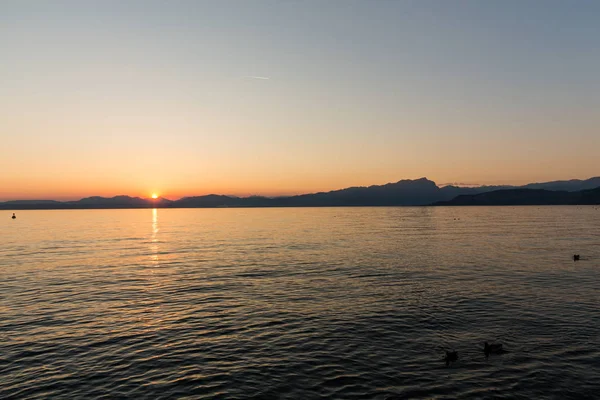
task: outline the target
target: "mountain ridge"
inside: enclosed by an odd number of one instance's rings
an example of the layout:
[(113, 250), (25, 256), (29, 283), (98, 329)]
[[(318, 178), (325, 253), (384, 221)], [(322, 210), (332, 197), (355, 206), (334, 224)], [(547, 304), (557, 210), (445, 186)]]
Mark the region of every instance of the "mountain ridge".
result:
[(432, 205), (437, 206), (505, 206), (528, 205), (596, 205), (600, 204), (600, 187), (592, 189), (588, 189), (577, 191), (554, 191), (543, 189), (537, 189), (525, 188), (498, 190), (471, 195), (460, 195), (451, 200), (437, 202)]
[[(492, 204), (493, 200), (501, 202), (508, 201), (506, 196), (521, 196), (521, 201), (529, 202), (536, 201), (533, 192), (513, 192), (539, 190), (553, 193), (560, 192), (571, 193), (589, 190), (600, 186), (600, 176), (582, 180), (578, 179), (535, 183), (519, 186), (502, 185), (496, 186), (464, 187), (449, 185), (440, 187), (425, 177), (413, 180), (407, 179), (381, 185), (358, 186), (324, 192), (275, 197), (255, 196), (241, 197), (213, 194), (198, 196), (187, 196), (174, 201), (165, 198), (151, 199), (121, 195), (111, 197), (91, 196), (74, 201), (36, 200), (14, 200), (0, 203), (0, 209), (10, 210), (29, 209), (100, 209), (123, 208), (207, 208), (230, 207), (320, 207), (343, 206), (411, 206), (434, 205), (463, 205), (462, 203), (474, 204), (480, 202)], [(543, 204), (556, 202), (559, 195), (540, 192), (536, 200)], [(562, 195), (563, 201), (577, 201), (577, 196)], [(504, 192), (499, 194), (477, 197), (482, 194)]]

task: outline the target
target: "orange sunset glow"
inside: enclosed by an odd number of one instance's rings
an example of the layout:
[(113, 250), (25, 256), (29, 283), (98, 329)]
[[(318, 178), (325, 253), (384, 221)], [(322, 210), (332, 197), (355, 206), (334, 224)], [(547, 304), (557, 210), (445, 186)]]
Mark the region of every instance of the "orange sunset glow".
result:
[[(190, 6), (189, 13), (202, 16), (198, 21), (186, 18), (187, 13), (173, 9), (166, 14), (161, 3), (129, 8), (110, 2), (97, 9), (76, 1), (67, 13), (44, 14), (44, 8), (15, 3), (0, 12), (0, 35), (4, 62), (0, 63), (0, 201), (15, 199), (77, 199), (87, 196), (147, 196), (149, 187), (161, 187), (161, 196), (172, 198), (213, 193), (235, 195), (290, 195), (426, 177), (438, 183), (508, 184), (590, 177), (600, 173), (596, 155), (600, 146), (600, 96), (596, 71), (600, 70), (600, 56), (596, 51), (596, 36), (585, 32), (587, 13), (568, 31), (572, 40), (551, 40), (557, 31), (536, 23), (505, 32), (502, 24), (483, 27), (477, 22), (500, 17), (491, 8), (473, 5), (474, 10), (446, 4), (437, 5), (443, 23), (422, 25), (414, 21), (427, 20), (426, 7), (415, 13), (397, 11), (407, 6), (385, 2), (375, 7), (358, 3), (354, 12), (323, 3), (318, 14), (310, 12), (299, 3), (282, 4), (261, 13), (249, 2), (242, 2), (233, 10), (219, 2)], [(127, 13), (140, 12), (140, 18), (126, 18)], [(536, 57), (532, 58), (530, 48), (538, 43)], [(328, 19), (341, 12), (333, 25)], [(510, 40), (513, 35), (531, 40)], [(174, 29), (159, 30), (163, 23)], [(112, 26), (109, 34), (99, 27)], [(425, 36), (420, 26), (430, 26)], [(481, 19), (468, 16), (481, 13)]]

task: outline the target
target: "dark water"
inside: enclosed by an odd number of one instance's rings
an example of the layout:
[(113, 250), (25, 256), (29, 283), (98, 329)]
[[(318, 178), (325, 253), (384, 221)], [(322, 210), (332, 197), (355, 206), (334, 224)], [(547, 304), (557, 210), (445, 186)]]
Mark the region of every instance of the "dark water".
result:
[[(592, 398), (600, 396), (600, 209), (589, 207), (484, 207), (476, 208), (368, 208), (67, 211), (19, 211), (14, 222), (3, 212), (0, 233), (0, 398), (157, 399), (161, 398), (362, 399), (426, 398)], [(484, 340), (501, 342), (510, 353), (485, 359), (482, 349)], [(445, 348), (459, 351), (459, 361), (447, 368), (441, 359)], [(581, 254), (581, 261), (572, 262), (573, 253)]]

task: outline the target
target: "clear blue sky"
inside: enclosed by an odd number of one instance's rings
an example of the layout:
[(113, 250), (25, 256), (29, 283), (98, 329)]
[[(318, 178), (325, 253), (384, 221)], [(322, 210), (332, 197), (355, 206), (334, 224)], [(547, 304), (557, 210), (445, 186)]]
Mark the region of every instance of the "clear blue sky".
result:
[(172, 197), (217, 192), (231, 194), (285, 194), (381, 183), (425, 176), (438, 182), (511, 183), (600, 176), (600, 1), (333, 1), (0, 1), (0, 198), (75, 198), (92, 194), (118, 194), (147, 195), (153, 191)]

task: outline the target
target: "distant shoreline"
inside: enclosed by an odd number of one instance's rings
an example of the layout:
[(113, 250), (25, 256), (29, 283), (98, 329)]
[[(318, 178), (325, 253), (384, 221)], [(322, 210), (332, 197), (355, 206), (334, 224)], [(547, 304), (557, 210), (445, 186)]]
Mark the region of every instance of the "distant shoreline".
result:
[(86, 207), (40, 208), (0, 208), (1, 211), (55, 211), (100, 210), (134, 210), (169, 209), (175, 209), (179, 210), (184, 209), (280, 209), (303, 208), (435, 208), (450, 207), (454, 208), (473, 207), (555, 207), (559, 206), (572, 207), (598, 207), (600, 203), (596, 204), (437, 204), (415, 205), (336, 205), (314, 206), (235, 206), (221, 207), (217, 206), (211, 207), (207, 206), (201, 207), (159, 206), (153, 207), (149, 206), (137, 207)]
[(274, 198), (257, 196), (245, 197), (238, 197), (212, 194), (203, 196), (187, 197), (176, 200), (170, 200), (165, 198), (149, 199), (122, 195), (108, 198), (96, 196), (74, 201), (34, 200), (20, 200), (0, 202), (0, 210), (53, 210), (76, 209), (136, 209), (171, 208), (278, 208), (301, 207), (374, 207), (397, 206), (477, 206), (566, 205), (600, 205), (600, 176), (584, 180), (558, 181), (525, 185), (520, 187), (500, 186), (465, 187), (450, 186), (438, 187), (433, 181), (423, 178), (412, 180), (402, 180), (395, 183), (365, 187), (353, 187), (333, 191)]

